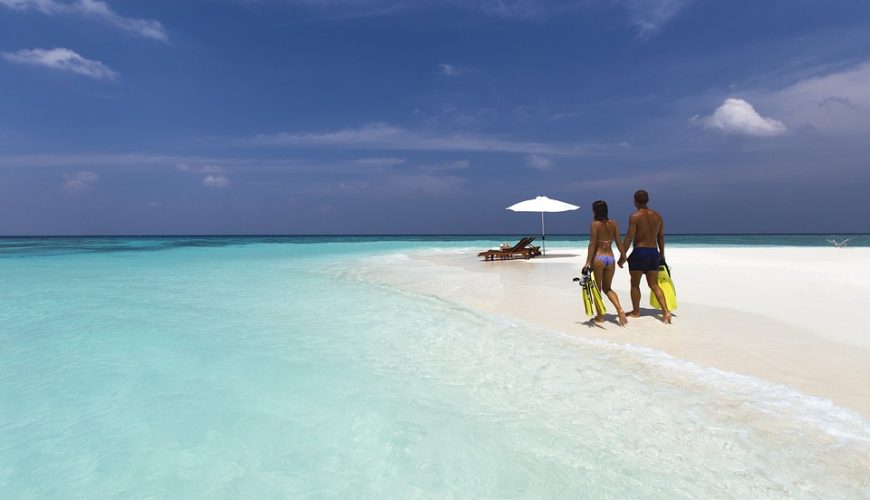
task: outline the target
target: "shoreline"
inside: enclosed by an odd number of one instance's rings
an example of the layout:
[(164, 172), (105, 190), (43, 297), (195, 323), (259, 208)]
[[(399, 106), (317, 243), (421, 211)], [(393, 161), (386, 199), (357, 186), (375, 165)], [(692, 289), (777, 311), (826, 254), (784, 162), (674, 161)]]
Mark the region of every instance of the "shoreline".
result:
[[(481, 262), (472, 251), (416, 251), (406, 255), (410, 260), (436, 266), (441, 280), (402, 280), (390, 284), (441, 297), (485, 312), (511, 318), (570, 335), (659, 350), (675, 358), (792, 387), (804, 394), (827, 399), (870, 420), (870, 387), (860, 382), (870, 380), (870, 336), (863, 333), (861, 322), (852, 317), (870, 297), (870, 270), (860, 268), (860, 263), (870, 261), (870, 249), (706, 247), (702, 248), (667, 248), (679, 302), (672, 325), (664, 325), (648, 305), (649, 290), (642, 284), (641, 318), (629, 318), (628, 328), (619, 328), (613, 306), (605, 297), (606, 321), (602, 325), (589, 322), (582, 309), (578, 286), (570, 278), (578, 275), (586, 251), (555, 246), (546, 257), (502, 262)], [(613, 285), (625, 310), (631, 309), (627, 269), (617, 269)], [(825, 264), (812, 267), (820, 271), (803, 271), (809, 261)], [(828, 313), (825, 307), (837, 309)]]

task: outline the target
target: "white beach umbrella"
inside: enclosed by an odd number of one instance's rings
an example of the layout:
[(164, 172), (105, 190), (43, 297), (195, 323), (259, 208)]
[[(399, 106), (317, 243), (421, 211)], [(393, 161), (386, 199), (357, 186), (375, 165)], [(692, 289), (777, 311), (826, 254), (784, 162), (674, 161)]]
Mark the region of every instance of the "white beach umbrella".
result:
[(581, 207), (543, 196), (537, 196), (536, 198), (523, 201), (507, 207), (507, 209), (517, 212), (541, 212), (542, 236), (542, 242), (543, 252), (545, 255), (545, 235), (544, 212), (561, 212), (579, 209)]

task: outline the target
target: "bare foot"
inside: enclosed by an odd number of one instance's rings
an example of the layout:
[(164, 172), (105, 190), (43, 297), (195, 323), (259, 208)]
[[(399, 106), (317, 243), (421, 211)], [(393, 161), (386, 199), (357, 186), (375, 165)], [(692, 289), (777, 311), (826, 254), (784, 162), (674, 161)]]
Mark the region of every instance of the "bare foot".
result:
[(601, 316), (597, 316), (594, 318), (594, 322), (599, 323), (600, 323), (604, 322), (604, 318), (603, 315), (599, 315)]
[(640, 317), (640, 312), (635, 310), (633, 310), (626, 313), (626, 315), (631, 317), (638, 318)]
[(618, 312), (619, 320), (618, 318), (619, 325), (624, 327), (627, 323), (628, 322), (626, 316), (626, 315), (623, 310), (619, 310)]
[(666, 324), (671, 324), (671, 322), (672, 316), (670, 312), (667, 312), (663, 313), (663, 322)]

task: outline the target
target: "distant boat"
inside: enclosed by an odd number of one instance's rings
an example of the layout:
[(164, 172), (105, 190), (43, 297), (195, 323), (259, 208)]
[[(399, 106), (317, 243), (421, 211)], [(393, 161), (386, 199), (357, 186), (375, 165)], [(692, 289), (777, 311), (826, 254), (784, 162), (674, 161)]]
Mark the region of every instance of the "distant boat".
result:
[(838, 241), (834, 239), (828, 239), (827, 241), (833, 245), (838, 248), (843, 248), (847, 247), (849, 241), (850, 241), (855, 238), (850, 237), (842, 240)]

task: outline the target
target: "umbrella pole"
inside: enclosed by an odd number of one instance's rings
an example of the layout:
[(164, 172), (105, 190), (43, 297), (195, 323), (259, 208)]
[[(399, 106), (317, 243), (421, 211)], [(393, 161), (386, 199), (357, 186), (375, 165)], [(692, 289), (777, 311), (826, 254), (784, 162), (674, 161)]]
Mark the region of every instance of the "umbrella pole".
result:
[(544, 220), (544, 212), (541, 212), (542, 232), (542, 241), (543, 255), (546, 255), (545, 229)]

